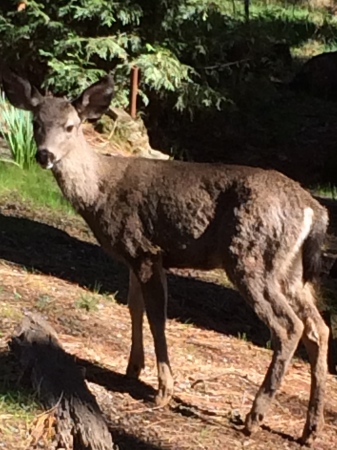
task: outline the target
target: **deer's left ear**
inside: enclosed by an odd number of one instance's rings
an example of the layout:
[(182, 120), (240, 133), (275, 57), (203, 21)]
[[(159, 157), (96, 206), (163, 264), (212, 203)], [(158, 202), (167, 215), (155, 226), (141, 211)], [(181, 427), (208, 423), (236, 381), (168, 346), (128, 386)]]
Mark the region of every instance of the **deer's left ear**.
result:
[(84, 90), (80, 96), (71, 103), (75, 108), (80, 116), (81, 120), (90, 119), (99, 119), (107, 110), (113, 97), (114, 89), (114, 84), (112, 75), (110, 74), (105, 76), (100, 80)]

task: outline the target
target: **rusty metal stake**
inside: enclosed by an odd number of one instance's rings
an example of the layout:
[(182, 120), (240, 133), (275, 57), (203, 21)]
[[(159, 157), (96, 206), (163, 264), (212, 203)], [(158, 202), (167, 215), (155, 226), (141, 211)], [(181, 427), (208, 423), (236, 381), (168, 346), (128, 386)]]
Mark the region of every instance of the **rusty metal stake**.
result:
[(131, 77), (130, 81), (131, 85), (130, 92), (130, 114), (133, 119), (136, 119), (137, 107), (138, 83), (139, 75), (139, 69), (137, 66), (133, 66), (131, 70)]

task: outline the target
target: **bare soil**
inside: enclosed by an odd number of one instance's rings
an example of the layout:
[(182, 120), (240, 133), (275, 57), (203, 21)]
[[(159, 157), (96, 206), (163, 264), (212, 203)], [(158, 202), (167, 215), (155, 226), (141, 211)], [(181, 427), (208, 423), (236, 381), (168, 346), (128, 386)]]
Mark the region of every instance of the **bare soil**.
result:
[[(43, 314), (57, 331), (64, 348), (77, 357), (78, 364), (84, 368), (87, 381), (106, 417), (116, 445), (121, 450), (169, 450), (296, 449), (301, 448), (296, 439), (300, 436), (304, 422), (310, 386), (309, 366), (299, 352), (291, 366), (263, 426), (257, 434), (247, 438), (242, 432), (242, 423), (270, 362), (269, 333), (235, 291), (231, 289), (222, 273), (200, 273), (192, 271), (169, 272), (169, 316), (167, 335), (175, 381), (175, 395), (170, 405), (162, 409), (155, 408), (153, 401), (157, 381), (153, 344), (147, 323), (145, 333), (146, 368), (138, 381), (130, 381), (124, 375), (128, 357), (130, 340), (130, 321), (126, 305), (127, 273), (123, 267), (110, 260), (96, 244), (84, 223), (77, 217), (65, 216), (46, 210), (36, 210), (12, 196), (0, 201), (0, 389), (21, 389), (21, 374), (7, 347), (7, 341), (20, 321), (25, 311), (37, 311)], [(29, 432), (31, 425), (18, 417), (4, 414), (0, 419), (0, 449), (13, 450), (30, 449)], [(313, 447), (318, 450), (335, 448), (337, 439), (337, 379), (329, 374), (327, 389), (326, 426)]]

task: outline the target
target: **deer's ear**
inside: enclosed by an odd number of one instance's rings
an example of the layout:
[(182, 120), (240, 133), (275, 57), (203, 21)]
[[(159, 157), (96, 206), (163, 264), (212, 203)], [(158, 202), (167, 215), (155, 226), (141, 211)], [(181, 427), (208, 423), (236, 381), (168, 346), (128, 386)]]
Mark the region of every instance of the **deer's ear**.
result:
[(81, 120), (90, 119), (99, 119), (107, 110), (111, 102), (113, 95), (114, 91), (114, 87), (113, 78), (111, 74), (105, 76), (100, 80), (89, 87), (76, 99), (71, 103), (75, 108), (80, 116)]
[(2, 83), (5, 94), (11, 104), (17, 108), (31, 111), (42, 101), (43, 97), (37, 90), (34, 86), (31, 86), (29, 82), (15, 74), (15, 73), (5, 69), (2, 73), (1, 78)]

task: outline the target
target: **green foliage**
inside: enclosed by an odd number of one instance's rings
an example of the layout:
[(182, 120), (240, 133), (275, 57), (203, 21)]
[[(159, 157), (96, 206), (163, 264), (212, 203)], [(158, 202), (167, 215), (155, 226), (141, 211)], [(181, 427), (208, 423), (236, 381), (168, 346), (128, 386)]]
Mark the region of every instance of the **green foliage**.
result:
[(35, 162), (36, 145), (33, 136), (33, 129), (31, 115), (29, 112), (15, 108), (5, 100), (4, 94), (0, 93), (0, 131), (4, 138), (10, 150), (13, 159), (8, 161), (13, 162), (21, 168), (30, 168)]
[(93, 312), (98, 310), (98, 308), (99, 300), (95, 294), (85, 293), (83, 293), (78, 300), (76, 300), (75, 304), (76, 308), (81, 309), (83, 309), (88, 312)]
[[(14, 65), (20, 61), (20, 67), (24, 67), (26, 71), (34, 73), (35, 80), (46, 88), (59, 92), (69, 92), (74, 93), (99, 77), (105, 71), (114, 69), (116, 80), (116, 104), (126, 106), (128, 99), (129, 72), (132, 66), (138, 64), (141, 70), (141, 95), (146, 105), (149, 91), (154, 91), (162, 98), (170, 94), (180, 111), (187, 107), (185, 100), (192, 100), (190, 95), (184, 95), (186, 91), (194, 93), (196, 105), (219, 107), (221, 102), (215, 99), (217, 91), (194, 63), (198, 63), (198, 56), (209, 53), (209, 45), (214, 45), (214, 39), (221, 29), (226, 29), (226, 21), (220, 10), (221, 1), (213, 2), (202, 0), (186, 0), (167, 2), (163, 0), (108, 2), (101, 0), (77, 0), (53, 2), (27, 0), (27, 7), (23, 10), (18, 12), (16, 0), (8, 0), (0, 5), (0, 34), (1, 40), (0, 51), (3, 58)], [(211, 38), (203, 35), (211, 33)], [(193, 109), (193, 102), (189, 107)]]
[(170, 111), (176, 109), (190, 118), (203, 111), (211, 110), (217, 111), (238, 102), (238, 94), (246, 93), (245, 83), (249, 85), (257, 78), (266, 80), (283, 74), (286, 63), (283, 57), (274, 52), (274, 43), (287, 42), (294, 52), (309, 52), (308, 43), (314, 39), (320, 50), (336, 48), (335, 18), (323, 11), (309, 11), (307, 7), (283, 2), (256, 1), (251, 4), (249, 25), (245, 21), (243, 3), (229, 0), (126, 0), (122, 2), (98, 0), (61, 0), (57, 2), (37, 0), (27, 0), (25, 9), (18, 11), (16, 0), (3, 0), (0, 6), (0, 55), (4, 61), (24, 71), (42, 87), (60, 94), (69, 93), (73, 95), (108, 71), (114, 71), (116, 83), (115, 105), (126, 107), (129, 99), (129, 77), (131, 68), (137, 64), (141, 69), (140, 92), (143, 105), (155, 105), (152, 114), (157, 114), (158, 108)]
[(38, 404), (34, 395), (28, 392), (22, 392), (18, 391), (10, 390), (2, 383), (0, 386), (0, 414), (9, 419), (13, 417), (20, 417), (24, 419), (28, 422), (30, 422), (34, 419), (34, 415), (38, 412)]
[(0, 162), (0, 197), (12, 199), (16, 196), (36, 207), (48, 207), (55, 210), (60, 210), (64, 214), (74, 215), (75, 213), (72, 207), (64, 198), (61, 193), (59, 188), (56, 183), (51, 172), (40, 168), (37, 164), (32, 165), (29, 170), (23, 170), (16, 165)]
[[(15, 1), (8, 1), (0, 7), (0, 34), (1, 38), (0, 51), (3, 57), (13, 64), (18, 61), (29, 72), (34, 72), (35, 79), (46, 88), (60, 93), (65, 92), (75, 93), (91, 82), (95, 81), (106, 71), (114, 70), (116, 81), (116, 94), (115, 103), (121, 106), (126, 106), (128, 102), (129, 75), (132, 66), (138, 64), (143, 69), (141, 93), (145, 103), (147, 102), (147, 90), (152, 89), (157, 92), (178, 90), (186, 82), (191, 82), (189, 75), (189, 67), (182, 63), (177, 56), (168, 49), (166, 45), (161, 46), (154, 40), (146, 40), (147, 30), (140, 27), (152, 4), (141, 6), (137, 1), (113, 2), (106, 2), (102, 0), (78, 0), (54, 2), (28, 1), (24, 11), (15, 11)], [(163, 8), (164, 2), (159, 2)]]

